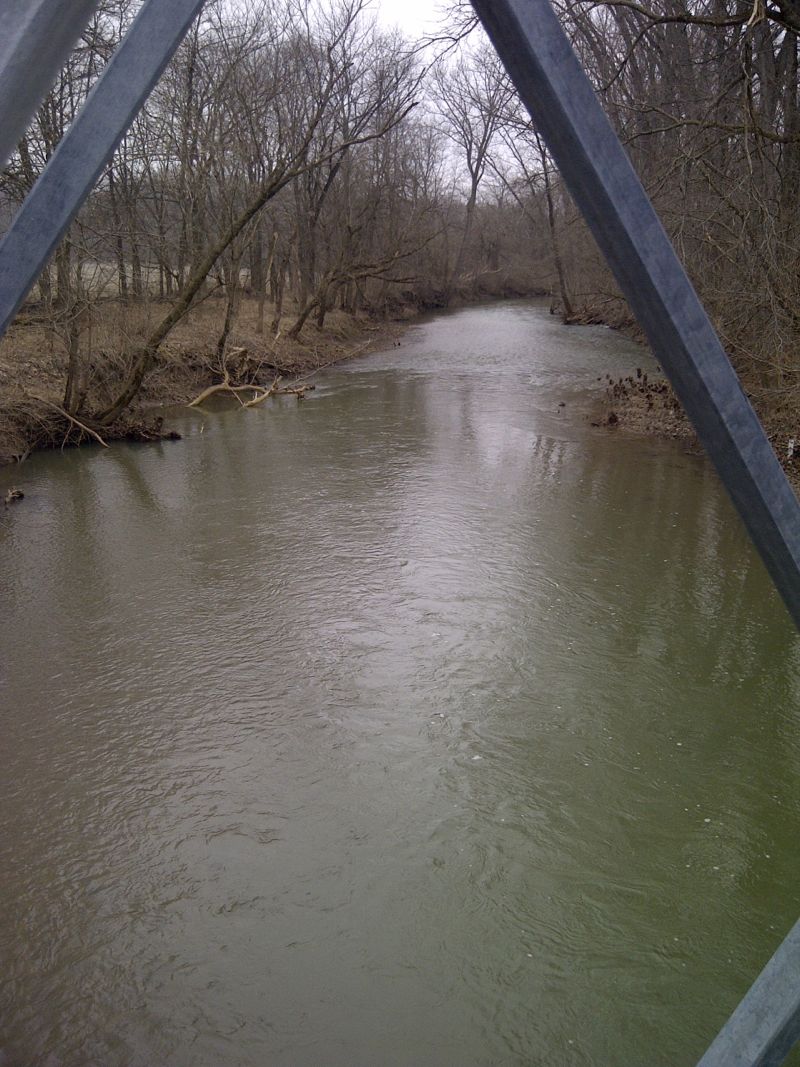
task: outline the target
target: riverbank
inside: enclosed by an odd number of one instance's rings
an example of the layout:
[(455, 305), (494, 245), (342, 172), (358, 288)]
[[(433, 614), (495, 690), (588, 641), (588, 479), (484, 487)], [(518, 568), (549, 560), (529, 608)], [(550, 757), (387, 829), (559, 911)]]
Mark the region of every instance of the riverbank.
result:
[(35, 450), (127, 440), (144, 442), (180, 436), (164, 426), (163, 408), (189, 403), (211, 386), (225, 382), (235, 387), (254, 386), (266, 391), (279, 379), (281, 391), (306, 384), (316, 371), (393, 344), (411, 322), (428, 313), (502, 299), (543, 296), (542, 292), (524, 293), (511, 280), (494, 280), (455, 290), (447, 301), (443, 293), (430, 288), (425, 296), (408, 292), (389, 301), (381, 313), (372, 310), (354, 314), (331, 309), (320, 327), (310, 318), (297, 339), (289, 335), (299, 312), (289, 301), (275, 331), (275, 307), (243, 293), (221, 356), (220, 338), (225, 326), (226, 302), (221, 296), (204, 298), (175, 326), (159, 351), (157, 363), (145, 380), (135, 401), (113, 425), (101, 427), (67, 414), (63, 406), (71, 346), (79, 345), (85, 399), (81, 410), (100, 410), (111, 401), (128, 372), (131, 350), (150, 334), (164, 312), (164, 304), (154, 300), (139, 303), (105, 300), (72, 318), (29, 304), (0, 341), (0, 466), (22, 461)]
[[(593, 425), (637, 436), (667, 438), (684, 443), (688, 452), (702, 454), (702, 447), (681, 403), (663, 373), (653, 376), (638, 368), (635, 375), (614, 379), (608, 375), (598, 380), (600, 391), (590, 419)], [(772, 390), (749, 390), (745, 387), (776, 455), (795, 491), (800, 491), (800, 448), (795, 449), (792, 442), (800, 440), (800, 412), (783, 394), (780, 401)], [(601, 325), (617, 330), (650, 350), (643, 334), (634, 317), (620, 313), (611, 320), (601, 311), (590, 308), (576, 314), (568, 324)]]
[[(597, 410), (590, 420), (596, 425), (603, 425), (615, 432), (623, 432), (639, 436), (668, 438), (684, 443), (687, 452), (702, 454), (703, 450), (692, 425), (668, 382), (662, 377), (650, 381), (646, 375), (613, 381), (607, 378), (603, 396), (598, 399)], [(795, 411), (789, 407), (776, 408), (760, 404), (752, 395), (751, 400), (776, 455), (796, 493), (800, 494), (800, 449), (796, 449), (794, 442), (800, 440), (797, 428), (800, 422)]]
[[(310, 322), (296, 341), (287, 335), (295, 316), (282, 318), (277, 336), (264, 327), (257, 300), (244, 296), (222, 360), (217, 347), (224, 316), (223, 301), (205, 300), (175, 328), (134, 404), (117, 423), (100, 431), (67, 415), (62, 406), (68, 359), (69, 332), (33, 307), (15, 322), (0, 344), (0, 466), (23, 460), (34, 450), (120, 440), (149, 441), (178, 436), (165, 426), (162, 411), (166, 407), (190, 403), (203, 391), (227, 378), (231, 385), (270, 387), (277, 379), (288, 388), (310, 383), (316, 371), (390, 345), (397, 340), (412, 321), (431, 309), (407, 303), (394, 304), (391, 318), (330, 312), (322, 329)], [(597, 398), (588, 418), (593, 425), (636, 436), (669, 438), (684, 443), (688, 452), (702, 452), (694, 430), (667, 381), (640, 371), (625, 378), (599, 377)], [(100, 406), (124, 371), (124, 357), (118, 356), (119, 338), (140, 336), (159, 310), (157, 305), (128, 306), (111, 300), (97, 306), (81, 324), (82, 340), (88, 351), (87, 407)], [(775, 451), (795, 490), (800, 490), (800, 456), (790, 455), (789, 441), (800, 440), (799, 418), (791, 405), (770, 404), (750, 396)], [(644, 336), (631, 314), (589, 306), (576, 312), (567, 325), (605, 325), (646, 346)], [(471, 302), (462, 296), (458, 305)]]
[[(148, 441), (176, 435), (165, 429), (161, 408), (188, 403), (208, 387), (228, 378), (233, 385), (270, 385), (279, 377), (285, 386), (308, 381), (317, 370), (391, 344), (420, 312), (416, 307), (398, 304), (389, 320), (330, 311), (321, 330), (310, 323), (296, 341), (286, 335), (294, 318), (287, 315), (276, 336), (260, 323), (258, 301), (245, 297), (221, 358), (217, 344), (225, 314), (222, 301), (207, 300), (178, 325), (160, 351), (157, 364), (144, 383), (138, 399), (116, 423), (101, 430), (67, 414), (62, 405), (68, 366), (69, 323), (60, 327), (34, 307), (19, 317), (0, 344), (0, 465), (23, 461), (33, 450), (118, 440)], [(119, 339), (143, 335), (156, 311), (151, 304), (133, 308), (111, 300), (97, 307), (81, 322), (81, 343), (85, 346), (87, 409), (102, 405), (124, 373), (124, 355), (119, 355)]]

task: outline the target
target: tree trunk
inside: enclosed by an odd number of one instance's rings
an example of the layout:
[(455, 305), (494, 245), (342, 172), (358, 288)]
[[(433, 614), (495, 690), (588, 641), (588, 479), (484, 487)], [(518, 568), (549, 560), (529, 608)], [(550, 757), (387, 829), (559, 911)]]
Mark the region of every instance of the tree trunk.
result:
[(217, 364), (224, 372), (227, 342), (239, 308), (240, 282), (240, 260), (237, 255), (232, 261), (229, 267), (226, 285), (226, 307), (223, 327), (217, 343)]
[(117, 263), (118, 283), (118, 291), (123, 302), (128, 300), (128, 281), (124, 255), (124, 241), (116, 187), (116, 183), (113, 166), (108, 171), (109, 197), (115, 233), (114, 242)]
[(65, 237), (57, 249), (56, 258), (57, 295), (56, 302), (59, 307), (68, 308), (71, 302), (72, 287), (72, 244), (69, 237)]
[(315, 297), (308, 301), (301, 311), (294, 323), (288, 332), (287, 336), (293, 340), (297, 340), (308, 318), (312, 312), (318, 306), (319, 300)]
[(549, 168), (543, 157), (543, 170), (548, 218), (548, 224), (555, 267), (559, 289), (559, 294), (562, 307), (562, 317), (564, 322), (570, 322), (574, 315), (573, 307), (569, 296), (556, 226), (556, 217), (551, 178)]
[(458, 279), (462, 271), (468, 242), (472, 232), (474, 220), (474, 216), (477, 199), (477, 187), (474, 182), (466, 206), (466, 214), (464, 226), (459, 244), (453, 269), (447, 281), (445, 294), (445, 298), (449, 302)]
[(68, 414), (73, 415), (78, 412), (82, 404), (86, 390), (86, 370), (83, 364), (81, 353), (81, 312), (77, 305), (73, 305), (66, 314), (66, 337), (68, 356), (68, 364), (63, 403), (64, 409)]

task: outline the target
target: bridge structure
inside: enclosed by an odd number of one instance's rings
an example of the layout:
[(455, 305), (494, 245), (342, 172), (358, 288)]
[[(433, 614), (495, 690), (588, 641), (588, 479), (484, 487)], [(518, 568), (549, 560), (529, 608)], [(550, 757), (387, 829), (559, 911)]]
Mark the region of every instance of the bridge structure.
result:
[[(472, 5), (548, 148), (727, 490), (795, 624), (800, 627), (800, 506), (711, 324), (625, 152), (601, 106), (548, 0), (472, 0)], [(0, 243), (0, 332), (2, 336), (203, 5), (204, 0), (143, 0), (139, 12)], [(4, 0), (0, 18), (0, 166), (5, 166), (36, 110), (99, 4), (99, 0)], [(800, 1039), (800, 921), (792, 928), (701, 1059), (697, 1067), (778, 1067)]]

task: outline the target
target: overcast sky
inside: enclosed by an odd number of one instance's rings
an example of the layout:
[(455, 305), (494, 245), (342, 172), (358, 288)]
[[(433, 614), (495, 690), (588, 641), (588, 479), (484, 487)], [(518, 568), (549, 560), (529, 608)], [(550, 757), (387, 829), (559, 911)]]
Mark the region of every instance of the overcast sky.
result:
[(436, 21), (441, 14), (440, 4), (433, 0), (371, 0), (382, 22), (388, 26), (397, 25), (407, 36), (417, 37), (435, 28)]

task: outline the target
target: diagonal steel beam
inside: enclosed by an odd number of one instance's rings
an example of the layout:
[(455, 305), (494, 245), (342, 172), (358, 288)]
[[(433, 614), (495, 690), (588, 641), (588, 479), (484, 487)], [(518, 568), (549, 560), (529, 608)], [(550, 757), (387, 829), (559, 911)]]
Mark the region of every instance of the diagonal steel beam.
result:
[(205, 0), (146, 0), (82, 107), (22, 206), (0, 246), (0, 338), (113, 153), (117, 145), (157, 81)]
[(800, 1037), (800, 920), (791, 930), (700, 1061), (697, 1067), (779, 1067)]
[[(473, 6), (530, 113), (544, 137), (566, 183), (583, 214), (726, 487), (795, 623), (800, 626), (800, 508), (755, 414), (744, 393), (709, 320), (547, 0), (472, 0)], [(701, 1061), (699, 1067), (778, 1067), (800, 1037), (800, 922), (785, 939)]]
[(0, 168), (5, 166), (23, 135), (34, 112), (43, 99), (100, 0), (3, 0), (0, 15)]
[(581, 210), (626, 297), (715, 466), (795, 623), (800, 627), (800, 507), (707, 316), (554, 13), (548, 0), (471, 0), (475, 10), (551, 152), (572, 195)]

